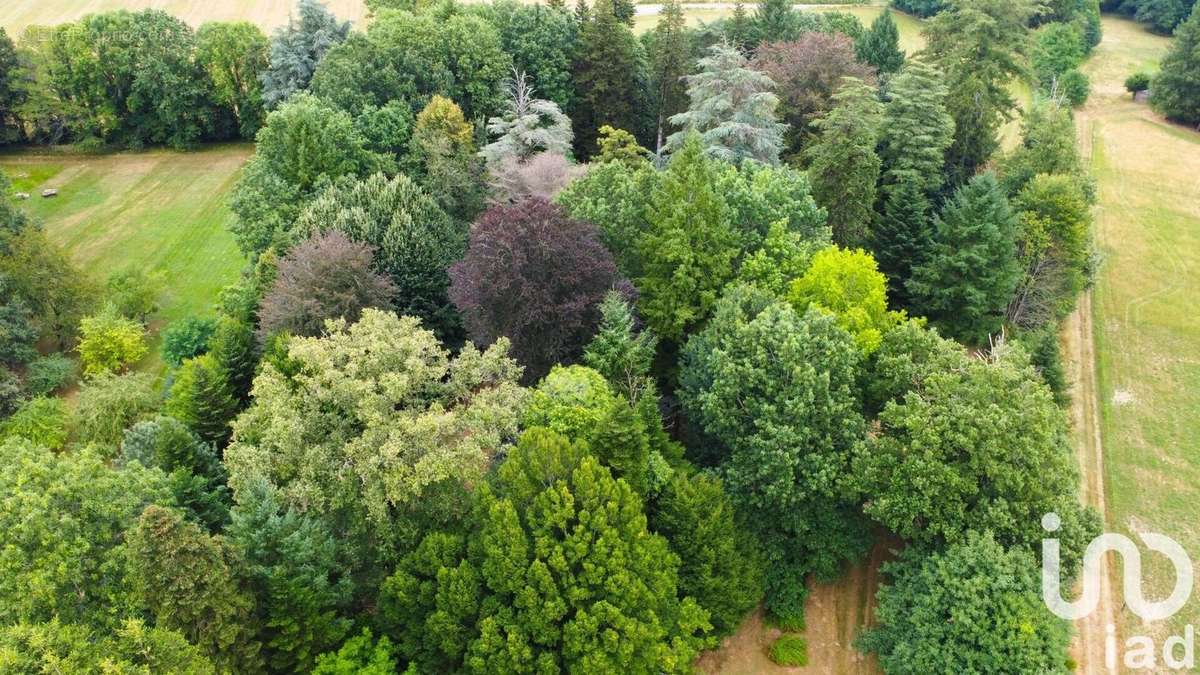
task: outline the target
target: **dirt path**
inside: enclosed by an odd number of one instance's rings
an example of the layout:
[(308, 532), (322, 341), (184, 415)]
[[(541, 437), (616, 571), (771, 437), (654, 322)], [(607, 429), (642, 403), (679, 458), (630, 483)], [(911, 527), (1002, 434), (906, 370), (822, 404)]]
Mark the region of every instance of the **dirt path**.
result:
[(850, 569), (843, 577), (833, 584), (810, 583), (805, 615), (808, 622), (803, 634), (808, 644), (809, 665), (801, 668), (786, 668), (775, 665), (767, 656), (768, 649), (782, 632), (766, 623), (761, 610), (752, 614), (734, 635), (726, 639), (720, 649), (706, 653), (697, 664), (699, 672), (726, 675), (760, 675), (765, 673), (785, 675), (877, 675), (881, 672), (874, 657), (865, 655), (854, 648), (853, 642), (862, 628), (873, 624), (873, 599), (879, 585), (879, 566), (890, 558), (890, 551), (898, 542), (890, 541), (877, 543), (866, 560)]
[[(1107, 512), (1104, 482), (1104, 463), (1096, 378), (1091, 296), (1090, 291), (1082, 297), (1076, 310), (1064, 323), (1062, 337), (1064, 356), (1071, 367), (1073, 387), (1072, 391), (1071, 420), (1074, 431), (1077, 460), (1082, 474), (1081, 497), (1084, 503), (1093, 506), (1107, 522)], [(1117, 624), (1112, 590), (1110, 556), (1105, 556), (1101, 563), (1100, 604), (1092, 614), (1076, 622), (1077, 635), (1072, 647), (1072, 657), (1077, 665), (1077, 673), (1084, 675), (1097, 675), (1117, 672), (1105, 665), (1105, 643), (1107, 626)]]

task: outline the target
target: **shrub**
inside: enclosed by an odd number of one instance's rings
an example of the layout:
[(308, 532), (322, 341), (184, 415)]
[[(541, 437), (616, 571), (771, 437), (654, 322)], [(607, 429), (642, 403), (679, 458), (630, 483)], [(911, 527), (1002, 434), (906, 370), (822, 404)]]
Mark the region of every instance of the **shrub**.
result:
[(89, 376), (109, 372), (119, 372), (132, 363), (142, 358), (148, 350), (145, 340), (145, 332), (143, 326), (138, 322), (120, 315), (114, 305), (109, 305), (98, 314), (83, 318), (80, 324), (81, 338), (77, 348), (84, 366), (84, 373)]
[(207, 351), (209, 341), (216, 328), (216, 321), (208, 317), (188, 317), (172, 323), (163, 333), (162, 354), (165, 361), (173, 367), (178, 367), (185, 360), (201, 354)]
[(77, 401), (76, 416), (79, 439), (82, 443), (116, 444), (120, 440), (125, 429), (154, 412), (161, 400), (153, 376), (147, 373), (130, 373), (122, 375), (103, 373), (90, 379), (81, 387)]
[(808, 661), (807, 648), (807, 643), (804, 637), (798, 635), (786, 634), (779, 637), (771, 646), (768, 654), (771, 660), (778, 665), (786, 667), (798, 667), (807, 665)]
[(60, 390), (74, 381), (76, 374), (76, 365), (73, 360), (59, 353), (49, 355), (37, 358), (28, 364), (25, 375), (25, 390), (29, 395), (34, 397), (48, 395)]
[(62, 449), (67, 439), (68, 433), (67, 426), (68, 412), (62, 400), (57, 398), (38, 397), (24, 403), (0, 428), (0, 436), (7, 438), (15, 437), (24, 439), (38, 446), (54, 450)]
[(1059, 89), (1066, 100), (1072, 107), (1082, 106), (1087, 100), (1090, 93), (1090, 82), (1087, 76), (1078, 70), (1070, 70), (1062, 75), (1058, 81)]
[(1143, 71), (1139, 71), (1130, 75), (1124, 82), (1125, 89), (1132, 94), (1136, 95), (1139, 92), (1145, 91), (1149, 89), (1151, 82), (1151, 76), (1147, 73)]

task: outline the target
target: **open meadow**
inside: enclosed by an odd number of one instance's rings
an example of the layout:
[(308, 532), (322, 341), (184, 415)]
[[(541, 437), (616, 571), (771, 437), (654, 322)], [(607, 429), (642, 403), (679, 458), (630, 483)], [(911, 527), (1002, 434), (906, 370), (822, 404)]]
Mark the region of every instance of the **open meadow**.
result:
[[(132, 267), (162, 276), (161, 319), (164, 323), (187, 316), (207, 314), (219, 290), (234, 281), (245, 263), (229, 231), (228, 194), (252, 149), (248, 144), (229, 144), (186, 153), (160, 150), (99, 155), (37, 154), (0, 154), (0, 168), (13, 179), (15, 190), (33, 193), (22, 207), (42, 221), (51, 239), (64, 246), (81, 268), (100, 283), (113, 272)], [(58, 196), (46, 199), (39, 196), (44, 188), (58, 189)]]
[[(1092, 97), (1078, 119), (1083, 151), (1091, 156), (1091, 169), (1097, 182), (1096, 238), (1102, 260), (1092, 300), (1098, 411), (1103, 458), (1103, 479), (1109, 529), (1129, 535), (1157, 531), (1177, 539), (1193, 557), (1200, 548), (1200, 404), (1200, 319), (1192, 303), (1200, 293), (1200, 134), (1161, 120), (1143, 103), (1134, 103), (1121, 84), (1131, 72), (1153, 69), (1169, 43), (1128, 20), (1105, 17), (1104, 40), (1084, 69), (1093, 81)], [(1194, 592), (1191, 603), (1168, 623), (1142, 628), (1131, 613), (1120, 617), (1124, 633), (1161, 634), (1200, 619), (1200, 605)], [(1146, 596), (1159, 599), (1169, 594), (1175, 577), (1162, 556), (1147, 556)]]

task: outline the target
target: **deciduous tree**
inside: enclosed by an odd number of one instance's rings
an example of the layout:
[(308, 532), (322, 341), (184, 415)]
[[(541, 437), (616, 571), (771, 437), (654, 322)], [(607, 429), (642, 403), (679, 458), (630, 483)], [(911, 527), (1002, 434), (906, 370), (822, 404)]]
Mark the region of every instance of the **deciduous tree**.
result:
[(488, 210), (472, 226), (466, 258), (451, 267), (450, 296), (463, 315), (470, 336), (478, 346), (488, 344), (503, 336), (511, 340), (513, 356), (525, 367), (526, 381), (536, 381), (558, 362), (576, 359), (596, 328), (599, 317), (598, 305), (606, 293), (622, 282), (611, 256), (601, 243), (594, 225), (568, 217), (561, 207), (539, 199), (531, 199), (509, 206), (498, 206)]
[(1193, 9), (1189, 18), (1176, 28), (1170, 50), (1162, 61), (1159, 74), (1154, 78), (1152, 89), (1151, 104), (1156, 111), (1172, 120), (1200, 128), (1200, 9)]

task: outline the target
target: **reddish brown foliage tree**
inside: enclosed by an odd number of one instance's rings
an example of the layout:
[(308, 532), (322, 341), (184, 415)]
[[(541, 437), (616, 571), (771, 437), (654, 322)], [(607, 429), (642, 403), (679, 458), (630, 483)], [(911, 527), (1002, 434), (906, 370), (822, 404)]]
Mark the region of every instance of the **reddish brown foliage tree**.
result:
[(808, 32), (795, 41), (764, 44), (758, 48), (751, 67), (769, 75), (776, 84), (775, 92), (780, 100), (778, 112), (781, 120), (790, 125), (786, 134), (787, 154), (794, 155), (802, 151), (815, 133), (810, 123), (833, 108), (832, 96), (839, 86), (843, 77), (856, 77), (870, 84), (876, 83), (876, 72), (874, 68), (857, 60), (853, 43), (846, 35)]
[(278, 271), (273, 285), (262, 301), (260, 308), (260, 333), (263, 338), (285, 331), (293, 335), (314, 336), (321, 334), (326, 319), (343, 318), (351, 322), (357, 321), (363, 309), (369, 307), (390, 308), (397, 289), (388, 278), (371, 270), (374, 249), (368, 245), (351, 241), (342, 232), (330, 231), (315, 236), (297, 246), (278, 263)]
[(512, 354), (526, 368), (525, 381), (535, 381), (547, 373), (553, 364), (576, 358), (594, 333), (599, 319), (598, 305), (608, 291), (616, 286), (629, 287), (619, 276), (609, 251), (601, 244), (596, 226), (569, 217), (561, 207), (536, 196), (514, 204), (494, 206), (483, 214), (471, 227), (467, 256), (450, 268), (450, 297), (464, 317), (470, 337), (481, 347), (504, 335), (512, 341)]

